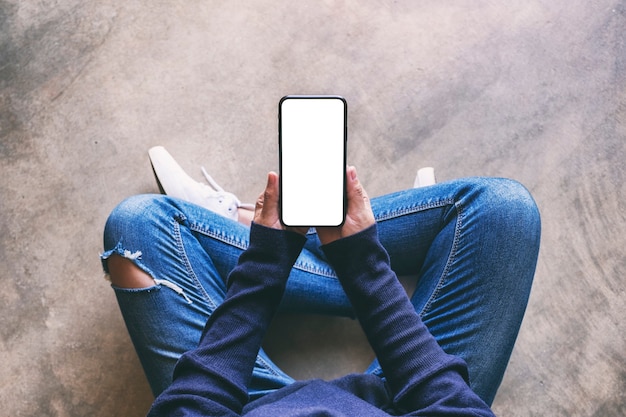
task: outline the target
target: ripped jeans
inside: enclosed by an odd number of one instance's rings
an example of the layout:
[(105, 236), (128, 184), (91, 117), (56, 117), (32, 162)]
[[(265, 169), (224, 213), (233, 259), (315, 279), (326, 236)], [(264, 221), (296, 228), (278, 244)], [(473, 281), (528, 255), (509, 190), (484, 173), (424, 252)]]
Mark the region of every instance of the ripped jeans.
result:
[[(427, 187), (403, 191), (372, 199), (372, 207), (377, 221), (380, 240), (390, 255), (392, 269), (400, 276), (415, 276), (416, 286), (409, 299), (445, 352), (462, 357), (468, 364), (471, 386), (484, 401), (491, 404), (504, 374), (526, 308), (538, 256), (540, 233), (539, 211), (525, 187), (511, 180), (490, 178), (467, 178)], [(116, 253), (129, 259), (154, 279), (154, 286), (140, 289), (113, 288), (131, 338), (153, 392), (156, 396), (170, 384), (175, 363), (181, 354), (197, 345), (207, 319), (225, 297), (227, 276), (248, 244), (249, 228), (190, 203), (161, 195), (141, 195), (126, 199), (114, 209), (105, 226), (102, 262), (106, 273), (108, 257)], [(319, 248), (320, 243), (315, 233), (310, 231), (305, 247), (292, 270), (281, 306), (281, 311), (351, 316), (351, 305)], [(249, 390), (252, 399), (294, 382), (260, 350)], [(375, 360), (366, 372), (383, 375)]]

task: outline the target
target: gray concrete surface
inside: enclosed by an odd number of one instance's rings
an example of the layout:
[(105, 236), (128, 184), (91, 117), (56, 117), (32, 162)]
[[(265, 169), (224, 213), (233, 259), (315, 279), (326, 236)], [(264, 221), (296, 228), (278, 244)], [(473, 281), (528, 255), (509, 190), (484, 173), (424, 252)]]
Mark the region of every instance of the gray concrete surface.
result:
[[(417, 167), (435, 165), (439, 181), (470, 175), (504, 176), (519, 180), (532, 191), (542, 211), (544, 232), (536, 280), (522, 331), (493, 410), (504, 416), (622, 416), (626, 414), (625, 190), (626, 128), (626, 5), (620, 0), (567, 0), (511, 2), (473, 1), (346, 1), (293, 2), (9, 0), (0, 2), (0, 313), (0, 416), (139, 416), (145, 413), (152, 399), (111, 292), (100, 270), (101, 231), (109, 211), (126, 195), (157, 191), (146, 156), (149, 146), (164, 144), (190, 173), (200, 180), (199, 166), (204, 164), (222, 185), (250, 202), (262, 188), (266, 171), (277, 168), (276, 109), (278, 99), (286, 93), (338, 93), (349, 102), (349, 161), (357, 166), (371, 196), (410, 187)], [(371, 355), (356, 325), (344, 319), (283, 317), (273, 326), (270, 347), (278, 362), (297, 377), (327, 377), (363, 367)], [(324, 332), (331, 341), (320, 345), (319, 334)]]

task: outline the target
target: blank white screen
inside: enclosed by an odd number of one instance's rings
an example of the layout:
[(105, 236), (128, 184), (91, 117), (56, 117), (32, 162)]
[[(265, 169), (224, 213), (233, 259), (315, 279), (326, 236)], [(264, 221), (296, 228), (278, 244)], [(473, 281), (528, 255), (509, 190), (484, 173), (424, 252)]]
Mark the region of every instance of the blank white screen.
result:
[(344, 140), (345, 115), (344, 102), (337, 98), (288, 98), (281, 102), (281, 145), (282, 217), (284, 224), (292, 226), (337, 226), (343, 222), (344, 204), (345, 147)]

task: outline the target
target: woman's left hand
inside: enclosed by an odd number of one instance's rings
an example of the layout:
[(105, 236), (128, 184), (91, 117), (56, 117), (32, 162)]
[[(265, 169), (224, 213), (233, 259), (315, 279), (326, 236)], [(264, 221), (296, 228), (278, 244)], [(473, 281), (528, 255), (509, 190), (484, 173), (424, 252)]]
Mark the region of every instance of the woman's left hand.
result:
[(280, 222), (279, 207), (279, 193), (278, 174), (274, 172), (269, 172), (268, 174), (266, 188), (258, 197), (255, 206), (255, 211), (253, 221), (258, 224), (267, 227), (282, 230), (290, 230), (300, 234), (305, 235), (309, 228), (307, 227), (286, 227)]

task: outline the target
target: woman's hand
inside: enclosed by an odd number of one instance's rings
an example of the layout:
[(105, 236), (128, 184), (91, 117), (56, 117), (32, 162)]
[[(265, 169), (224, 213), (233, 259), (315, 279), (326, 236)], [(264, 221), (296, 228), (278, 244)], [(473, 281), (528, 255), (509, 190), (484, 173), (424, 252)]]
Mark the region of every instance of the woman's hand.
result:
[(320, 227), (316, 228), (320, 240), (322, 244), (327, 244), (339, 239), (345, 237), (355, 234), (375, 224), (375, 219), (371, 207), (369, 198), (363, 187), (357, 177), (356, 168), (353, 166), (349, 166), (346, 173), (347, 179), (347, 211), (346, 218), (342, 226), (334, 227)]
[(286, 227), (281, 223), (279, 213), (279, 195), (278, 174), (269, 171), (265, 190), (258, 196), (255, 206), (255, 211), (253, 221), (258, 224), (267, 227), (282, 230), (290, 230), (305, 235), (309, 228), (307, 227)]

